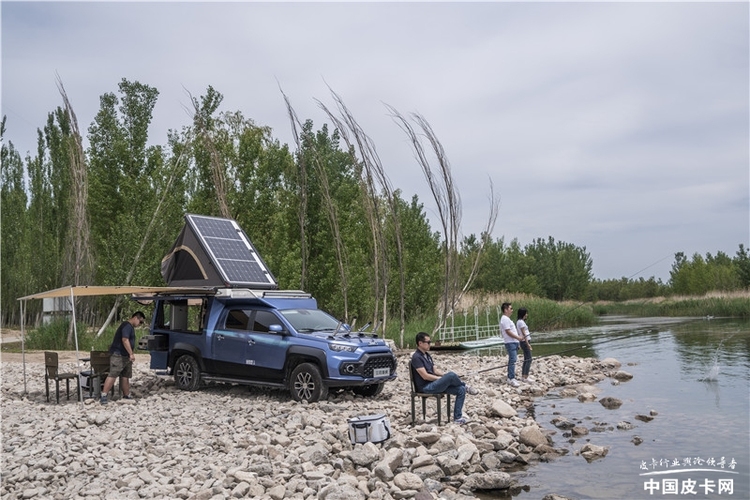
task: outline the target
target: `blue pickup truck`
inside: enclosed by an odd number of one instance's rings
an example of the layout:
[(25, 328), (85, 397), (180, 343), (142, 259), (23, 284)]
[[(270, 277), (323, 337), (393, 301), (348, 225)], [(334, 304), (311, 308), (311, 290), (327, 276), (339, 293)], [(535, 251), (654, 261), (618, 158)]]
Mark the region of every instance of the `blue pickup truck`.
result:
[(326, 398), (330, 389), (349, 389), (357, 394), (370, 397), (378, 395), (386, 382), (396, 378), (396, 358), (386, 342), (373, 334), (352, 330), (333, 317), (317, 308), (316, 300), (306, 293), (298, 291), (217, 288), (212, 290), (178, 291), (159, 294), (150, 297), (154, 304), (150, 334), (140, 340), (139, 347), (150, 351), (152, 369), (164, 370), (173, 375), (177, 388), (188, 391), (197, 390), (203, 382), (221, 382), (289, 389), (294, 400), (312, 402)]

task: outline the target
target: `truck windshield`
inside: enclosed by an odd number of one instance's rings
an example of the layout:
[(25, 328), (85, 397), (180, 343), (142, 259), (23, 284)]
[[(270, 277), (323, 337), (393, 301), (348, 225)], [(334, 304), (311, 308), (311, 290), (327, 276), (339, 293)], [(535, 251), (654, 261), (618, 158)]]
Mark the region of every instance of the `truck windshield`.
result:
[(294, 328), (297, 331), (301, 333), (319, 331), (334, 331), (338, 328), (342, 330), (342, 326), (338, 320), (323, 311), (316, 309), (289, 309), (279, 311)]

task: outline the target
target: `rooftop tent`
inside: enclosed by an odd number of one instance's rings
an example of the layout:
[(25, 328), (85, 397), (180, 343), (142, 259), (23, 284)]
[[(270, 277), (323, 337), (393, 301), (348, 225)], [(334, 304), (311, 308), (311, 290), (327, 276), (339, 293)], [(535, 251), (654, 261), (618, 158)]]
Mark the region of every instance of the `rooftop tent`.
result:
[(162, 260), (161, 273), (168, 285), (177, 287), (188, 286), (240, 287), (271, 290), (278, 289), (278, 283), (245, 233), (233, 219), (187, 214), (185, 217), (186, 223), (169, 253)]

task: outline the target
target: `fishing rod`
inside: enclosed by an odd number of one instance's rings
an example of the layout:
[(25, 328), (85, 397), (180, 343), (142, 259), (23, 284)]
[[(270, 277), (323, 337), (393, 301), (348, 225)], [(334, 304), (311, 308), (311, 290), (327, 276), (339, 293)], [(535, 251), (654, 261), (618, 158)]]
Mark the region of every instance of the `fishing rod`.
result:
[[(614, 341), (632, 337), (633, 335), (627, 334), (602, 341), (594, 343), (593, 345), (584, 345), (559, 351), (545, 355), (532, 358), (535, 360), (543, 359), (545, 358), (583, 349), (589, 347), (594, 347)], [(508, 367), (509, 363), (473, 372), (466, 374), (467, 377), (477, 375), (482, 373)], [(523, 360), (519, 357), (515, 363), (521, 363)]]
[[(544, 358), (562, 354), (564, 353), (582, 349), (588, 347), (587, 345), (582, 345), (577, 347), (567, 349), (539, 357), (534, 359), (536, 360)], [(469, 373), (464, 376), (468, 377), (480, 374), (485, 372), (492, 371), (498, 369), (505, 368), (510, 364), (508, 363), (505, 364)], [(517, 363), (523, 361), (518, 358)]]

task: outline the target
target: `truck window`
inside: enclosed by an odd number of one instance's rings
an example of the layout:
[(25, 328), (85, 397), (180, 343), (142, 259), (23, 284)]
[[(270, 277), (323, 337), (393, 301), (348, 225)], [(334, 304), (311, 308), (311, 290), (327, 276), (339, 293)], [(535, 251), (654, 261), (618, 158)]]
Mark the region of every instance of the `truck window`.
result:
[(249, 315), (252, 312), (240, 309), (233, 309), (229, 311), (226, 319), (225, 326), (226, 329), (247, 331), (248, 327)]
[(281, 324), (280, 319), (276, 315), (269, 311), (257, 310), (255, 316), (253, 325), (253, 331), (265, 333), (269, 333), (269, 326), (273, 324)]

